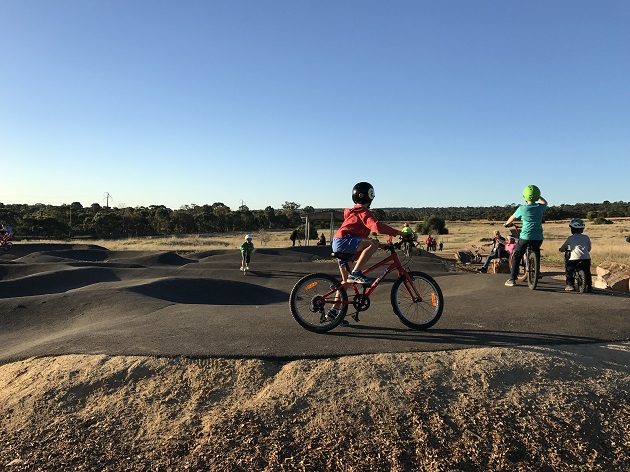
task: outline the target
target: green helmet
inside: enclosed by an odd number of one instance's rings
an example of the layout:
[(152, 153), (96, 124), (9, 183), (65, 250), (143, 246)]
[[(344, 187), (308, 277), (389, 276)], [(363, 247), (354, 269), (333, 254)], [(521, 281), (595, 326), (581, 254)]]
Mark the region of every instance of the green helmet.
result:
[(535, 185), (530, 185), (526, 186), (523, 190), (523, 196), (524, 200), (534, 202), (538, 201), (541, 195), (540, 189)]

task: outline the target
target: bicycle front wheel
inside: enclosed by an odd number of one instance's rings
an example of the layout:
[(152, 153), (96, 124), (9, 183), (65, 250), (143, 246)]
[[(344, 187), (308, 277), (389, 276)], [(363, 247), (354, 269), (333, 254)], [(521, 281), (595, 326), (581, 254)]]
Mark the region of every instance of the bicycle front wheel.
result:
[[(293, 288), (290, 295), (290, 307), (293, 318), (304, 328), (315, 333), (324, 333), (336, 327), (344, 318), (348, 309), (348, 299), (346, 291), (337, 279), (327, 274), (317, 273), (307, 275), (298, 281)], [(332, 307), (337, 310), (336, 316), (329, 316), (329, 311)]]
[(391, 302), (394, 312), (404, 325), (417, 330), (426, 330), (435, 324), (439, 319), (442, 313), (444, 305), (444, 299), (440, 287), (434, 279), (425, 273), (417, 271), (408, 272), (409, 279), (404, 275), (398, 278), (391, 289)]
[(538, 282), (540, 271), (539, 255), (533, 250), (526, 255), (527, 259), (527, 280), (529, 288), (533, 291), (536, 287)]

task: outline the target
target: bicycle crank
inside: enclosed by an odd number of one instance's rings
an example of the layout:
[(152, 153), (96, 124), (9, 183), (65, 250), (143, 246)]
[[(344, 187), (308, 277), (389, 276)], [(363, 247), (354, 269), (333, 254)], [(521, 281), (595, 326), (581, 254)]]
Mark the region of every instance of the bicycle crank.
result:
[(360, 294), (358, 294), (354, 296), (353, 301), (352, 303), (354, 308), (359, 312), (367, 310), (370, 306), (370, 299), (366, 295)]

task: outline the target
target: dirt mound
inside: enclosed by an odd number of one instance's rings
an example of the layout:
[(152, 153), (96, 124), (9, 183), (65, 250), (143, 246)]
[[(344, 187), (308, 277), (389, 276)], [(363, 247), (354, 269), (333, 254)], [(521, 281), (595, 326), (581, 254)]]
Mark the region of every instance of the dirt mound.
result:
[(197, 260), (184, 257), (173, 251), (131, 251), (127, 252), (123, 251), (118, 251), (110, 255), (109, 261), (114, 262), (132, 263), (144, 266), (182, 266), (191, 263), (199, 262)]
[(92, 244), (75, 244), (53, 243), (27, 243), (22, 242), (18, 243), (15, 243), (8, 254), (4, 255), (12, 259), (19, 258), (32, 253), (40, 253), (58, 251), (83, 251), (85, 250), (108, 251), (107, 249), (101, 246)]
[(198, 260), (204, 259), (217, 256), (222, 256), (229, 255), (233, 256), (236, 252), (235, 250), (209, 250), (205, 251), (195, 252), (187, 254), (187, 257)]
[(244, 282), (217, 279), (181, 278), (168, 278), (129, 288), (129, 290), (147, 296), (176, 303), (189, 304), (232, 305), (263, 305), (287, 301), (288, 294), (282, 291)]
[(87, 356), (66, 356), (31, 359), (0, 366), (0, 467), (11, 463), (10, 470), (418, 470), (432, 471), (453, 470), (627, 470), (629, 466), (630, 413), (626, 395), (630, 386), (630, 344), (481, 349), (426, 353), (369, 355), (320, 360), (300, 360), (283, 363), (258, 360), (244, 360)]
[(330, 246), (305, 246), (301, 247), (282, 248), (276, 249), (267, 248), (257, 249), (255, 253), (256, 257), (265, 256), (273, 256), (275, 260), (286, 262), (300, 262), (311, 261), (321, 259), (330, 259), (332, 250), (331, 250)]
[(69, 250), (48, 251), (41, 254), (44, 254), (71, 260), (91, 262), (100, 262), (106, 260), (109, 254), (109, 250), (97, 249), (73, 249)]
[(27, 296), (58, 293), (85, 286), (101, 282), (117, 281), (119, 279), (111, 269), (107, 268), (85, 267), (87, 268), (74, 268), (63, 270), (55, 270), (48, 272), (39, 273), (0, 282), (0, 298), (22, 297)]

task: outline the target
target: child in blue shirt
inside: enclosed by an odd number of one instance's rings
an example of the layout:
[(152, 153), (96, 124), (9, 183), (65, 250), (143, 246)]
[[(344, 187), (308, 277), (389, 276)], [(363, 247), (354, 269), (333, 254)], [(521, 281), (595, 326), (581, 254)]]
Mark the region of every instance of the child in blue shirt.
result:
[(542, 222), (544, 213), (548, 206), (547, 202), (541, 195), (540, 189), (534, 185), (527, 185), (523, 191), (523, 197), (526, 202), (526, 205), (520, 205), (513, 214), (509, 217), (504, 226), (509, 227), (515, 219), (521, 220), (522, 226), (518, 242), (514, 250), (510, 277), (504, 284), (511, 287), (515, 286), (520, 263), (528, 245), (535, 251), (540, 259), (540, 250), (543, 240), (543, 235)]

